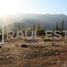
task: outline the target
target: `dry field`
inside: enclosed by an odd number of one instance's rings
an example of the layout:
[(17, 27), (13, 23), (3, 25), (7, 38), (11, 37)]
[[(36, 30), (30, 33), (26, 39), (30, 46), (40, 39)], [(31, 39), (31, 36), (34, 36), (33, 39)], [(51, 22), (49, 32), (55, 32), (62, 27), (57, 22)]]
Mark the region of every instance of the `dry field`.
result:
[(41, 42), (36, 44), (32, 44), (34, 43), (27, 45), (29, 46), (24, 47), (26, 46), (22, 46), (23, 41), (21, 40), (14, 41), (13, 39), (13, 41), (9, 41), (4, 43), (5, 44), (1, 46), (0, 49), (0, 67), (67, 67), (67, 41), (63, 40), (64, 41), (58, 41), (57, 43), (57, 41), (53, 43), (54, 42), (42, 42), (44, 43)]

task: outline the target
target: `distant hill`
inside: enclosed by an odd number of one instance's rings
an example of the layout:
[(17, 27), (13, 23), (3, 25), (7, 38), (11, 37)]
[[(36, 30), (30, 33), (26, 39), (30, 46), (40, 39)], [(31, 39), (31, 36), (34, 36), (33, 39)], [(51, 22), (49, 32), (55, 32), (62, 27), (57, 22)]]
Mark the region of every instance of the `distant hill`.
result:
[(67, 30), (67, 16), (63, 14), (19, 14), (21, 15), (16, 15), (12, 17), (11, 18), (13, 23), (8, 26), (13, 28), (13, 25), (15, 29), (17, 25), (17, 24), (22, 26), (20, 27), (23, 28), (32, 28), (34, 24), (37, 26), (39, 22), (42, 28), (47, 30), (51, 30), (55, 28), (57, 22), (60, 22), (58, 23), (62, 22), (63, 19), (64, 21), (64, 29)]

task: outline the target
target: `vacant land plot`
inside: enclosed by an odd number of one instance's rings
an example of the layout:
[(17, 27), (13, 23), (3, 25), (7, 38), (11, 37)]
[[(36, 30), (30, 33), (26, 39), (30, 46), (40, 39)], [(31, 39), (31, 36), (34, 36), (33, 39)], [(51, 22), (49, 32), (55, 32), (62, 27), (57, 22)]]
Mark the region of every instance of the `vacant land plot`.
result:
[[(11, 41), (9, 42), (5, 42), (4, 46), (3, 44), (2, 47), (0, 49), (0, 67), (67, 67), (67, 44), (66, 46), (67, 42), (65, 41), (66, 42), (63, 41), (53, 43), (55, 44), (57, 45), (49, 45), (52, 44), (52, 42), (45, 42), (44, 44), (45, 46), (38, 44), (40, 45), (31, 45), (25, 46), (24, 47), (25, 43), (24, 45), (21, 43), (24, 41), (20, 40), (17, 40), (19, 41), (15, 41), (11, 42)], [(23, 45), (22, 47), (21, 45), (22, 45)]]

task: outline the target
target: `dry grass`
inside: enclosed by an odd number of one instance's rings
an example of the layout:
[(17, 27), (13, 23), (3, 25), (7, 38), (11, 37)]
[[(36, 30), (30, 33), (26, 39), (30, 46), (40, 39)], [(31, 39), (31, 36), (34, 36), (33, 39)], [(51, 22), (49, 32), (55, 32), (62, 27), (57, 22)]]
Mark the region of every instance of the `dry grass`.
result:
[(0, 67), (65, 67), (63, 66), (67, 65), (67, 45), (65, 44), (67, 44), (65, 40), (65, 42), (63, 41), (58, 42), (54, 43), (57, 45), (52, 45), (51, 46), (52, 42), (45, 42), (44, 44), (45, 46), (42, 45), (42, 47), (39, 43), (39, 45), (28, 45), (28, 47), (26, 48), (21, 47), (20, 43), (21, 45), (23, 41), (21, 40), (17, 40), (19, 41), (14, 41), (10, 42), (12, 41), (6, 42), (5, 43), (2, 47), (1, 49), (0, 47)]

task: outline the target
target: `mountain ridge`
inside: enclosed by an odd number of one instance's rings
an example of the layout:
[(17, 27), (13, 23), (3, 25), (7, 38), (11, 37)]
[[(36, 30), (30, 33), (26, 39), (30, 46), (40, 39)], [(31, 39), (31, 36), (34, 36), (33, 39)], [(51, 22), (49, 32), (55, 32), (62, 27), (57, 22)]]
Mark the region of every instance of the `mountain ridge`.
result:
[(19, 14), (21, 15), (16, 15), (14, 19), (14, 16), (13, 19), (14, 20), (12, 24), (15, 23), (21, 23), (25, 25), (27, 29), (28, 28), (30, 28), (35, 24), (36, 26), (39, 22), (41, 26), (47, 30), (53, 30), (51, 29), (55, 28), (57, 22), (59, 22), (59, 23), (63, 21), (64, 19), (64, 29), (67, 30), (67, 16), (63, 14)]

